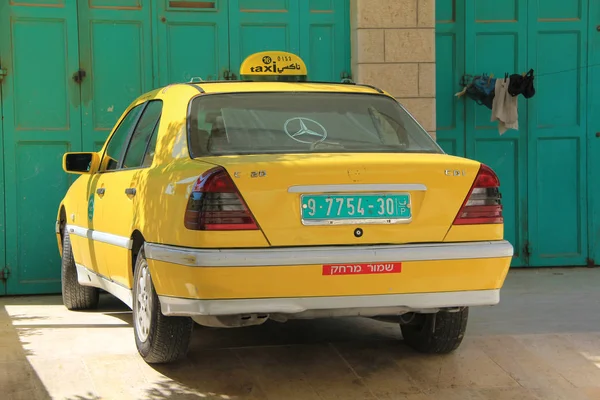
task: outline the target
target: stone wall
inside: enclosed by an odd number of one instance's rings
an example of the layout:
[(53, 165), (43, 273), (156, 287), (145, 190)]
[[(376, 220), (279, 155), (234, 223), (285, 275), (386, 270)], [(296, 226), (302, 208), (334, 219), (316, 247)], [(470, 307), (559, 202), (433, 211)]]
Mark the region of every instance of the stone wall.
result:
[(351, 0), (352, 42), (352, 55), (353, 77), (356, 82), (372, 84), (386, 90), (396, 97), (434, 137), (436, 128), (435, 103), (435, 0)]

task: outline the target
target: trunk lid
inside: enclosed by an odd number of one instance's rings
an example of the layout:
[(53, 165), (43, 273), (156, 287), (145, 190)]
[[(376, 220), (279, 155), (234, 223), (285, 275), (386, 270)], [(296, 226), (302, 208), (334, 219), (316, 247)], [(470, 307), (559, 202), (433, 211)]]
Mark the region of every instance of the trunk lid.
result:
[(395, 244), (443, 241), (472, 186), (480, 166), (479, 162), (442, 154), (369, 154), (246, 155), (203, 158), (203, 161), (224, 167), (232, 178), (271, 246), (357, 245), (362, 244)]

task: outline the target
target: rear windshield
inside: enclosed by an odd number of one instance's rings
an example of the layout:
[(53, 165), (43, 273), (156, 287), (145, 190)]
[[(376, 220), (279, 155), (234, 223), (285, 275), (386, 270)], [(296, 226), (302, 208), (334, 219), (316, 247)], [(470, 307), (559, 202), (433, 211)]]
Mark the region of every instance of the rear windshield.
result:
[(324, 93), (288, 93), (251, 93), (221, 94), (200, 96), (192, 100), (188, 125), (190, 153), (192, 157), (259, 154), (291, 154), (319, 152), (336, 153), (362, 153), (375, 152), (404, 153), (443, 153), (435, 142), (396, 101), (383, 95)]

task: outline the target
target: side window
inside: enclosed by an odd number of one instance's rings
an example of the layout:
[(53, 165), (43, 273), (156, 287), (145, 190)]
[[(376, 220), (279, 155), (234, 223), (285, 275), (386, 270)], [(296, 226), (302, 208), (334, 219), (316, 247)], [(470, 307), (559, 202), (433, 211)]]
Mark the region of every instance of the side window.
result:
[(130, 111), (121, 122), (112, 136), (109, 142), (101, 164), (101, 171), (107, 171), (116, 170), (121, 156), (125, 147), (127, 139), (137, 120), (139, 115), (143, 108), (143, 103), (130, 110)]
[[(144, 156), (153, 136), (153, 132), (157, 131), (162, 110), (162, 101), (157, 100), (155, 101), (150, 101), (143, 113), (134, 131), (124, 159), (123, 168), (137, 168), (143, 165), (144, 160)], [(153, 150), (154, 149), (148, 149), (148, 151)]]
[(142, 167), (147, 167), (151, 166), (152, 163), (154, 158), (157, 140), (157, 134), (160, 123), (160, 120), (155, 126), (154, 130), (146, 151), (142, 165)]

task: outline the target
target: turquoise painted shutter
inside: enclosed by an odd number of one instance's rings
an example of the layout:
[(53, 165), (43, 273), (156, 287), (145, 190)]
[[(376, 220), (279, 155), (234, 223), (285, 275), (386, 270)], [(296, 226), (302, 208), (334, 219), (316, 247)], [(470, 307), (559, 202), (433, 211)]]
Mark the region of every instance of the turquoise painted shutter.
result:
[[(158, 66), (159, 86), (180, 82), (187, 82), (196, 76), (206, 80), (215, 80), (223, 78), (223, 74), (229, 67), (229, 27), (228, 18), (229, 2), (225, 0), (218, 0), (210, 2), (160, 0), (157, 4), (157, 16), (156, 20), (158, 40), (158, 55), (156, 62)], [(198, 8), (194, 6), (205, 2), (210, 8)]]
[(587, 109), (588, 121), (587, 139), (588, 147), (588, 171), (587, 175), (589, 195), (587, 200), (590, 207), (588, 218), (589, 246), (589, 264), (600, 265), (600, 2), (591, 0), (590, 4), (588, 30), (587, 31), (589, 36), (588, 45), (589, 56), (588, 60), (588, 105)]
[[(465, 103), (466, 115), (465, 153), (468, 157), (487, 164), (499, 174), (503, 198), (505, 222), (505, 238), (513, 244), (516, 255), (513, 265), (524, 265), (527, 261), (522, 250), (526, 242), (527, 232), (527, 147), (527, 105), (521, 96), (519, 100), (519, 131), (510, 130), (500, 137), (496, 122), (491, 122), (491, 110), (468, 99), (459, 100)], [(465, 48), (465, 73), (472, 75), (492, 72), (497, 77), (504, 77), (505, 73), (519, 73), (527, 70), (527, 13), (526, 2), (517, 2), (510, 0), (467, 0), (466, 5)]]
[[(5, 210), (5, 205), (4, 201), (5, 197), (4, 188), (4, 163), (0, 161), (0, 271), (4, 268), (6, 262), (5, 245), (5, 215), (3, 210)], [(5, 90), (3, 90), (2, 83), (6, 78), (3, 73), (8, 73), (7, 66), (3, 61), (3, 57), (7, 57), (7, 52), (5, 43), (0, 40), (0, 116), (4, 115), (2, 98), (4, 93), (9, 93)], [(8, 5), (4, 4), (0, 4), (0, 15), (8, 14)], [(3, 127), (4, 123), (3, 118), (0, 118), (0, 138), (4, 138)], [(0, 284), (0, 295), (6, 294), (6, 288), (2, 281)], [(0, 154), (4, 155), (4, 149), (3, 140), (0, 140)], [(0, 16), (0, 27), (6, 22)], [(7, 34), (0, 28), (0, 36)]]
[(299, 4), (298, 0), (230, 0), (230, 39), (231, 69), (237, 76), (241, 64), (246, 57), (257, 52), (269, 50), (280, 50), (299, 54), (300, 47)]
[(317, 81), (330, 81), (339, 82), (344, 72), (350, 74), (350, 48), (349, 3), (344, 0), (311, 0), (309, 1), (300, 1), (300, 55), (307, 65), (310, 80)]
[(309, 79), (323, 81), (340, 81), (342, 73), (350, 71), (350, 48), (349, 5), (346, 0), (230, 0), (230, 36), (231, 70), (238, 75), (240, 65), (247, 56), (260, 51), (273, 50), (288, 51), (299, 55), (307, 63)]
[[(587, 144), (592, 134), (588, 125), (597, 124), (592, 107), (598, 95), (592, 84), (596, 69), (587, 67), (594, 59), (593, 40), (587, 38), (598, 18), (598, 4), (590, 11), (586, 0), (567, 2), (556, 0), (517, 2), (510, 0), (493, 1), (489, 0), (437, 0), (437, 85), (438, 135), (441, 145), (451, 154), (464, 155), (487, 164), (497, 171), (501, 180), (505, 212), (506, 237), (515, 247), (514, 266), (546, 266), (585, 265), (591, 251), (588, 245), (588, 232), (597, 232), (598, 222), (588, 216), (588, 191), (591, 205), (597, 197), (591, 170), (598, 170)], [(496, 122), (490, 122), (491, 111), (467, 99), (449, 99), (460, 87), (455, 87), (458, 75), (492, 73), (499, 79), (506, 73), (525, 73), (531, 68), (535, 70), (537, 95), (529, 100), (519, 97), (519, 131), (510, 130), (500, 137)], [(464, 129), (460, 122), (464, 114)]]
[(98, 151), (103, 145), (114, 125), (131, 102), (143, 93), (153, 88), (152, 69), (152, 54), (151, 9), (149, 3), (136, 0), (91, 0), (78, 3), (79, 13), (80, 67), (87, 73), (81, 82), (83, 148), (88, 151)]
[(6, 262), (11, 271), (7, 287), (8, 294), (35, 294), (60, 291), (60, 263), (54, 229), (58, 205), (73, 179), (62, 171), (62, 155), (69, 150), (81, 150), (81, 120), (79, 87), (71, 77), (79, 68), (77, 33), (77, 12), (75, 0), (29, 0), (26, 5), (8, 5), (5, 0), (0, 8), (0, 58), (8, 73), (2, 84), (5, 184)]
[(587, 81), (588, 50), (587, 43), (588, 1), (546, 0), (542, 2), (529, 1), (529, 17), (528, 66), (535, 69), (540, 76), (536, 79), (536, 95), (529, 103), (528, 139), (529, 158), (528, 167), (529, 192), (529, 232), (532, 251), (530, 263), (535, 266), (585, 265), (588, 253), (587, 234), (587, 200), (586, 196), (587, 174), (587, 137), (588, 85)]
[(458, 156), (465, 156), (465, 102), (453, 96), (461, 90), (460, 81), (465, 72), (465, 0), (443, 1), (438, 0), (436, 6), (436, 96), (437, 140), (439, 144), (447, 153)]

